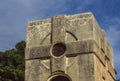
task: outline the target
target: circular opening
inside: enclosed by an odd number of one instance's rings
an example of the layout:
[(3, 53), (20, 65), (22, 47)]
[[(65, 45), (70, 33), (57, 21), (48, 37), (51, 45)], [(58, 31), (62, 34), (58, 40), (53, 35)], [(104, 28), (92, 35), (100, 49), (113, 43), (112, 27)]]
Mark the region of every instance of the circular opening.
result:
[(57, 76), (53, 78), (49, 81), (70, 81), (67, 77), (63, 76)]
[(53, 55), (58, 57), (59, 56), (63, 55), (65, 52), (66, 48), (64, 44), (62, 43), (58, 43), (54, 45), (52, 49), (52, 53)]

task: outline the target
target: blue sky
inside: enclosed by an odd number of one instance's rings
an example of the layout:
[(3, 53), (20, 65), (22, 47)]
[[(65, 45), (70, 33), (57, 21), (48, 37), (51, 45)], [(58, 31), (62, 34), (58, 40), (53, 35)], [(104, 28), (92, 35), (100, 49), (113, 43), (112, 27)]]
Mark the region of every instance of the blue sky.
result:
[(118, 75), (117, 77), (120, 77), (120, 37), (120, 0), (0, 0), (0, 50), (3, 51), (14, 47), (17, 42), (26, 39), (26, 26), (27, 22), (33, 20), (37, 20), (51, 17), (55, 15), (66, 14), (73, 14), (87, 12), (92, 12), (96, 18), (99, 24), (106, 32), (107, 37), (112, 46), (114, 50), (114, 56), (115, 62), (114, 60), (116, 71), (117, 69)]

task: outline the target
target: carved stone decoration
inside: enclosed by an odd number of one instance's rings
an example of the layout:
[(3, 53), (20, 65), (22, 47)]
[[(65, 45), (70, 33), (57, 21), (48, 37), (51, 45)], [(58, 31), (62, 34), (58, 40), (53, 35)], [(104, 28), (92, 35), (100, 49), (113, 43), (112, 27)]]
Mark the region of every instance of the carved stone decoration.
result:
[(88, 12), (90, 13), (84, 13), (72, 15), (63, 15), (55, 16), (51, 18), (47, 19), (28, 22), (27, 31), (26, 47), (25, 58), (25, 69), (25, 81), (115, 81), (115, 72), (113, 66), (113, 58), (112, 49), (106, 38), (105, 33), (99, 26), (92, 13)]

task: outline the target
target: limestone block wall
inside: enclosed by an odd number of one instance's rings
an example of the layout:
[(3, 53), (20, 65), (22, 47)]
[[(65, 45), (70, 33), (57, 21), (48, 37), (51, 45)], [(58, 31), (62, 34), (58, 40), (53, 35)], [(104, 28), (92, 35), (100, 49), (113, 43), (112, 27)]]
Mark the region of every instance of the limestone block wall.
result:
[(25, 81), (63, 81), (61, 80), (68, 81), (114, 81), (115, 79), (115, 73), (114, 69), (112, 49), (106, 38), (105, 33), (99, 26), (92, 13), (88, 12), (89, 13), (84, 13), (72, 15), (63, 15), (55, 16), (51, 18), (43, 20), (40, 20), (28, 22), (27, 28), (26, 51), (25, 57), (26, 61), (25, 77)]

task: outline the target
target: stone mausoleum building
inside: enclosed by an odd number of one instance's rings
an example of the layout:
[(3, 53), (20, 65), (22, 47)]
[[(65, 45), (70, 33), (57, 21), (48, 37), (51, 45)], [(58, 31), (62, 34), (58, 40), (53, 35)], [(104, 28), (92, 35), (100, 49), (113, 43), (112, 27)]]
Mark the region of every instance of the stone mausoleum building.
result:
[(112, 49), (106, 38), (104, 30), (101, 29), (97, 22), (92, 13), (88, 12), (90, 13), (84, 13), (72, 15), (63, 15), (55, 16), (51, 18), (42, 20), (32, 21), (28, 23), (27, 28), (27, 36), (26, 43), (27, 41), (25, 59), (26, 60), (25, 65), (26, 63), (25, 76), (25, 81), (115, 81), (115, 73), (114, 69)]

